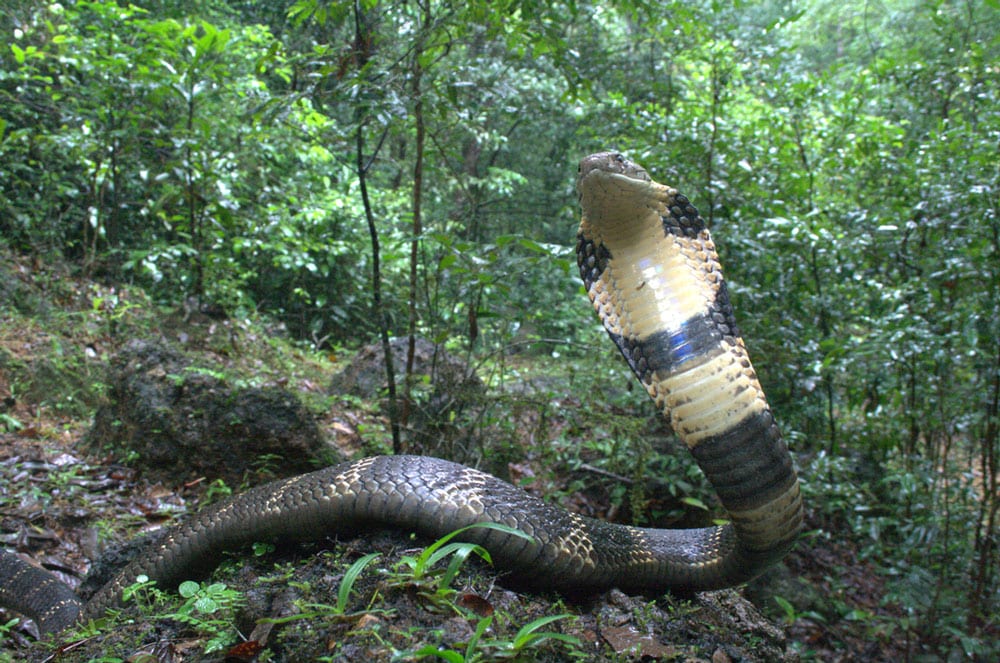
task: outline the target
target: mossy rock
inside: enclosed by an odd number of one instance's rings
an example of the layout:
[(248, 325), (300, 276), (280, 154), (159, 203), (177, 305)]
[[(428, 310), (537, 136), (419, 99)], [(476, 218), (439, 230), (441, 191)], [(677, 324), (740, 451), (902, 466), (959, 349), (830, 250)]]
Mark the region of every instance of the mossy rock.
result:
[(107, 401), (99, 408), (85, 442), (90, 450), (112, 453), (152, 477), (171, 483), (197, 478), (222, 479), (233, 486), (249, 478), (269, 479), (302, 473), (335, 460), (328, 451), (315, 420), (294, 394), (277, 387), (243, 386), (206, 360), (196, 365), (190, 358), (160, 343), (133, 341), (114, 358), (109, 368)]
[[(477, 424), (486, 401), (487, 388), (469, 363), (426, 339), (416, 338), (410, 389), (410, 401), (400, 414), (405, 417), (406, 451), (413, 453), (441, 456), (465, 463), (476, 462), (478, 458), (464, 450), (479, 448)], [(347, 366), (331, 380), (330, 393), (345, 394), (369, 400), (377, 400), (385, 396), (387, 389), (384, 353), (381, 343), (373, 343), (360, 349)], [(393, 338), (390, 343), (397, 383), (397, 394), (401, 396), (408, 350), (408, 338)], [(379, 401), (383, 413), (388, 414), (387, 401)]]

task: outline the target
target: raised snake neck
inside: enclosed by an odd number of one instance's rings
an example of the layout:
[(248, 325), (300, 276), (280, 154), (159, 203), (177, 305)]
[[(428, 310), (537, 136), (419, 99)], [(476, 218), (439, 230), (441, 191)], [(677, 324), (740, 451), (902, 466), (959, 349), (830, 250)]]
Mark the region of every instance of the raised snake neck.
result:
[(143, 575), (165, 587), (206, 570), (222, 552), (260, 541), (317, 539), (374, 525), (403, 528), (436, 537), (477, 522), (500, 522), (529, 534), (530, 541), (497, 530), (478, 528), (466, 531), (461, 538), (487, 547), (496, 563), (530, 585), (578, 591), (613, 587), (650, 592), (675, 588), (703, 591), (745, 582), (782, 557), (793, 544), (803, 521), (797, 476), (739, 336), (715, 249), (703, 220), (683, 195), (652, 181), (644, 169), (612, 152), (590, 155), (581, 162), (577, 184), (583, 213), (577, 244), (578, 265), (590, 298), (613, 341), (716, 489), (731, 520), (729, 525), (689, 530), (648, 529), (611, 524), (567, 512), (487, 474), (440, 459), (410, 456), (374, 457), (263, 485), (191, 516), (142, 553), (83, 605), (66, 584), (8, 552), (0, 551), (0, 604), (33, 618), (43, 632), (58, 632), (80, 619), (96, 618), (121, 603), (122, 590)]

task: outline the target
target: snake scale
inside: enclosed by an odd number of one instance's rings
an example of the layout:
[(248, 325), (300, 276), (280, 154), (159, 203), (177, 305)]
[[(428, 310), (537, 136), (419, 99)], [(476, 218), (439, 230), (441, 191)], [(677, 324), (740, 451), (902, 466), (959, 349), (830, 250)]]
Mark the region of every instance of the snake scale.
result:
[(590, 299), (612, 340), (715, 488), (732, 522), (723, 526), (681, 530), (649, 529), (610, 524), (567, 512), (487, 474), (440, 459), (412, 456), (372, 457), (260, 486), (195, 514), (137, 556), (85, 604), (60, 579), (0, 550), (0, 604), (33, 618), (42, 632), (58, 632), (81, 619), (97, 618), (120, 603), (122, 591), (141, 573), (165, 586), (209, 569), (221, 553), (258, 541), (318, 539), (339, 532), (374, 526), (396, 527), (436, 537), (477, 522), (499, 522), (524, 531), (530, 540), (488, 528), (469, 529), (462, 538), (485, 546), (497, 564), (530, 585), (577, 591), (613, 587), (644, 592), (674, 589), (702, 590), (726, 587), (749, 580), (789, 551), (802, 525), (802, 506), (796, 473), (739, 335), (713, 241), (698, 211), (677, 190), (652, 181), (644, 169), (614, 152), (588, 155), (580, 164), (577, 185), (582, 214), (577, 243), (578, 266)]

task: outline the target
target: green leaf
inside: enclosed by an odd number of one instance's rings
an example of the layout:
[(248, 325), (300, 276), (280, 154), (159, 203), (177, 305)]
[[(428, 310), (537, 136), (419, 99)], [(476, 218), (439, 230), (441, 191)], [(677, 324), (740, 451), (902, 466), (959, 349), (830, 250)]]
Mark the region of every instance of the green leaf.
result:
[(414, 651), (410, 655), (418, 659), (433, 657), (442, 659), (451, 663), (467, 663), (467, 658), (462, 654), (453, 650), (440, 649), (432, 645), (428, 645), (418, 650)]
[(782, 597), (775, 595), (774, 600), (785, 613), (786, 619), (789, 623), (795, 621), (796, 609), (789, 601)]
[(178, 587), (178, 591), (179, 595), (185, 598), (190, 598), (196, 595), (200, 589), (199, 583), (192, 581), (183, 581)]
[(538, 634), (534, 632), (540, 628), (556, 621), (573, 617), (568, 614), (554, 615), (544, 616), (530, 622), (521, 628), (516, 635), (513, 641), (515, 649), (521, 649), (527, 646), (538, 638), (545, 637), (550, 637), (557, 634)]
[[(471, 546), (470, 551), (465, 552), (466, 557), (473, 549), (489, 562), (489, 552), (474, 544), (462, 543), (449, 544), (450, 540), (469, 530), (476, 528), (494, 529), (500, 531), (529, 540), (534, 540), (530, 536), (514, 528), (497, 523), (483, 522), (464, 527), (454, 531), (438, 539), (424, 550), (416, 559), (413, 571), (414, 577), (418, 579), (425, 575), (430, 566), (445, 556), (465, 547)], [(447, 548), (446, 552), (438, 553), (441, 548)]]
[(212, 614), (218, 611), (220, 606), (214, 599), (205, 596), (196, 600), (194, 604), (195, 609), (204, 614)]
[(708, 510), (707, 506), (704, 502), (697, 498), (690, 496), (682, 497), (680, 501), (685, 504), (702, 510)]
[(346, 610), (354, 584), (359, 576), (367, 566), (379, 557), (379, 553), (369, 553), (354, 562), (345, 573), (338, 590), (338, 596), (336, 604), (336, 608), (338, 612), (342, 613)]

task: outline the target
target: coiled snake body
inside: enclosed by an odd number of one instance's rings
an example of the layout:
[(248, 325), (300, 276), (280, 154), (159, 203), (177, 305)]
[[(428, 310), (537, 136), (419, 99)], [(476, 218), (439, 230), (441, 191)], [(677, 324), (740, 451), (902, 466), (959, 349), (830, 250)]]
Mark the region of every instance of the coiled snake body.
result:
[(785, 555), (801, 528), (802, 508), (796, 474), (739, 336), (713, 242), (701, 217), (687, 199), (671, 188), (651, 181), (645, 170), (615, 153), (598, 153), (582, 160), (577, 183), (583, 215), (578, 234), (577, 254), (580, 271), (591, 300), (613, 341), (716, 489), (731, 520), (729, 525), (689, 530), (658, 530), (610, 524), (566, 512), (487, 474), (439, 459), (410, 456), (374, 457), (263, 485), (194, 515), (141, 554), (84, 605), (61, 580), (0, 550), (0, 604), (33, 618), (43, 632), (58, 632), (81, 618), (95, 618), (120, 603), (122, 591), (141, 573), (165, 586), (205, 569), (221, 553), (256, 541), (313, 539), (373, 525), (403, 528), (436, 537), (480, 521), (500, 522), (525, 532), (531, 541), (492, 529), (468, 529), (463, 538), (487, 547), (497, 564), (535, 586), (576, 589), (619, 587), (626, 590), (713, 589), (745, 582)]

